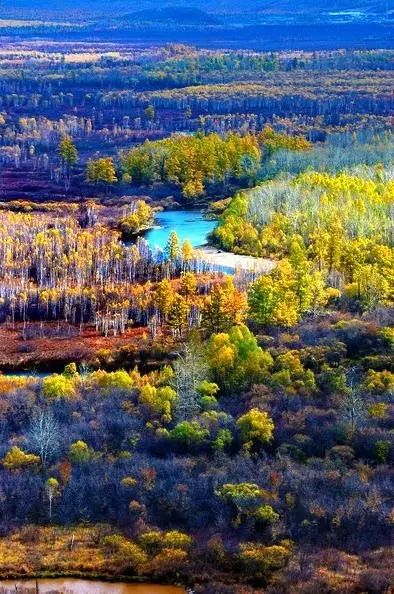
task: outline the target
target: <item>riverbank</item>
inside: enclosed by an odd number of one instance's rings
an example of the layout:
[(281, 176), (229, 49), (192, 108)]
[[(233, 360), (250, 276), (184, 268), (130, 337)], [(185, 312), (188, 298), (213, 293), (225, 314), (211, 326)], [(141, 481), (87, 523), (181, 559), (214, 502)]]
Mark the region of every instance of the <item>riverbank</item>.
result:
[(47, 577), (42, 577), (27, 579), (20, 579), (0, 581), (0, 594), (9, 594), (17, 592), (19, 594), (50, 594), (60, 594), (64, 592), (71, 594), (186, 594), (185, 588), (177, 586), (146, 582), (136, 581), (131, 582), (126, 578), (115, 581), (107, 581), (100, 577), (96, 579), (81, 577)]
[(255, 272), (257, 274), (267, 274), (273, 270), (276, 266), (276, 262), (272, 260), (265, 258), (242, 255), (224, 251), (209, 245), (202, 245), (195, 250), (200, 254), (202, 259), (211, 265), (219, 267), (228, 272), (239, 270), (251, 272)]
[[(20, 530), (16, 529), (0, 539), (0, 594), (5, 594), (2, 590), (10, 581), (17, 582), (24, 580), (71, 580), (83, 580), (92, 585), (96, 581), (102, 583), (98, 594), (121, 594), (110, 589), (114, 583), (122, 583), (129, 586), (162, 584), (157, 594), (182, 594), (185, 590), (180, 584), (187, 582), (187, 573), (192, 574), (190, 567), (191, 561), (187, 552), (174, 549), (174, 559), (164, 559), (114, 530), (110, 525), (98, 524), (90, 526), (82, 526), (78, 525), (71, 527), (31, 525)], [(87, 588), (81, 589), (50, 587), (49, 592), (68, 592), (72, 594), (91, 594)], [(123, 590), (122, 594), (131, 594), (132, 591)], [(182, 556), (182, 563), (178, 557)], [(151, 594), (156, 594), (154, 589)]]

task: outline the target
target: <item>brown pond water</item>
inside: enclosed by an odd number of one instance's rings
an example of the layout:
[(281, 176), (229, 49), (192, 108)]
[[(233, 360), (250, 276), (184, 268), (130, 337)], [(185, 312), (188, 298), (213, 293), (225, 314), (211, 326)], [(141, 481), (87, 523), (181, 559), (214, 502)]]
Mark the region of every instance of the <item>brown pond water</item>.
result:
[[(148, 584), (113, 583), (75, 579), (38, 579), (38, 588), (39, 594), (144, 594), (186, 594), (186, 590), (180, 587), (164, 585)], [(0, 594), (36, 594), (36, 584), (35, 580), (21, 581), (8, 580), (10, 581), (0, 581)]]

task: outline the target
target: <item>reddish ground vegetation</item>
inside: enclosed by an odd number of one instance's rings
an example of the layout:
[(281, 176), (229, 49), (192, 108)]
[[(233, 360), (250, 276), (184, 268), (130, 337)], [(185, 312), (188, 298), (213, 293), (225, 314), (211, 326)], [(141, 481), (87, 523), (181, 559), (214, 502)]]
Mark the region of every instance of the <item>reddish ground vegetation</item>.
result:
[(149, 341), (146, 337), (146, 328), (136, 328), (128, 329), (124, 335), (105, 337), (98, 333), (93, 326), (85, 327), (80, 334), (78, 329), (64, 325), (59, 325), (55, 322), (47, 322), (42, 326), (38, 323), (29, 323), (27, 340), (23, 338), (23, 324), (15, 324), (14, 327), (4, 325), (0, 325), (0, 367), (3, 371), (22, 370), (47, 370), (62, 369), (67, 362), (74, 361), (78, 363), (83, 361), (91, 365), (110, 357), (111, 353), (126, 351), (130, 357), (131, 362), (135, 356), (135, 363), (139, 360), (142, 351), (148, 348)]

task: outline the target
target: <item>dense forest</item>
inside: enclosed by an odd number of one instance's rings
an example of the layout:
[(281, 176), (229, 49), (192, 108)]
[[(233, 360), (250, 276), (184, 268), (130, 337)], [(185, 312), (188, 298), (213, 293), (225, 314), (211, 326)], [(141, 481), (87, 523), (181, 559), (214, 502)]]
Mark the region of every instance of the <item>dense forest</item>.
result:
[[(393, 493), (394, 294), (393, 211), (394, 207), (393, 50), (269, 51), (201, 49), (176, 43), (151, 46), (104, 42), (25, 41), (0, 44), (0, 579), (69, 577), (178, 584), (196, 594), (391, 594), (393, 582)], [(200, 224), (209, 222), (212, 232), (200, 231)], [(167, 229), (165, 215), (173, 215)]]

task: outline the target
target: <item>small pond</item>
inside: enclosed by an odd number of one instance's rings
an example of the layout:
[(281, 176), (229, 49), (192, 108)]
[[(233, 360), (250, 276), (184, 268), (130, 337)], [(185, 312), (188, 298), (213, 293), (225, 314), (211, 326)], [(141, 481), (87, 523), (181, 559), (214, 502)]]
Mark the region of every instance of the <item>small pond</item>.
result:
[(0, 581), (0, 594), (37, 594), (37, 589), (39, 594), (140, 594), (186, 594), (186, 589), (175, 586), (151, 584), (111, 583), (99, 581), (93, 581), (78, 579), (62, 579), (42, 579), (36, 580), (20, 581)]

